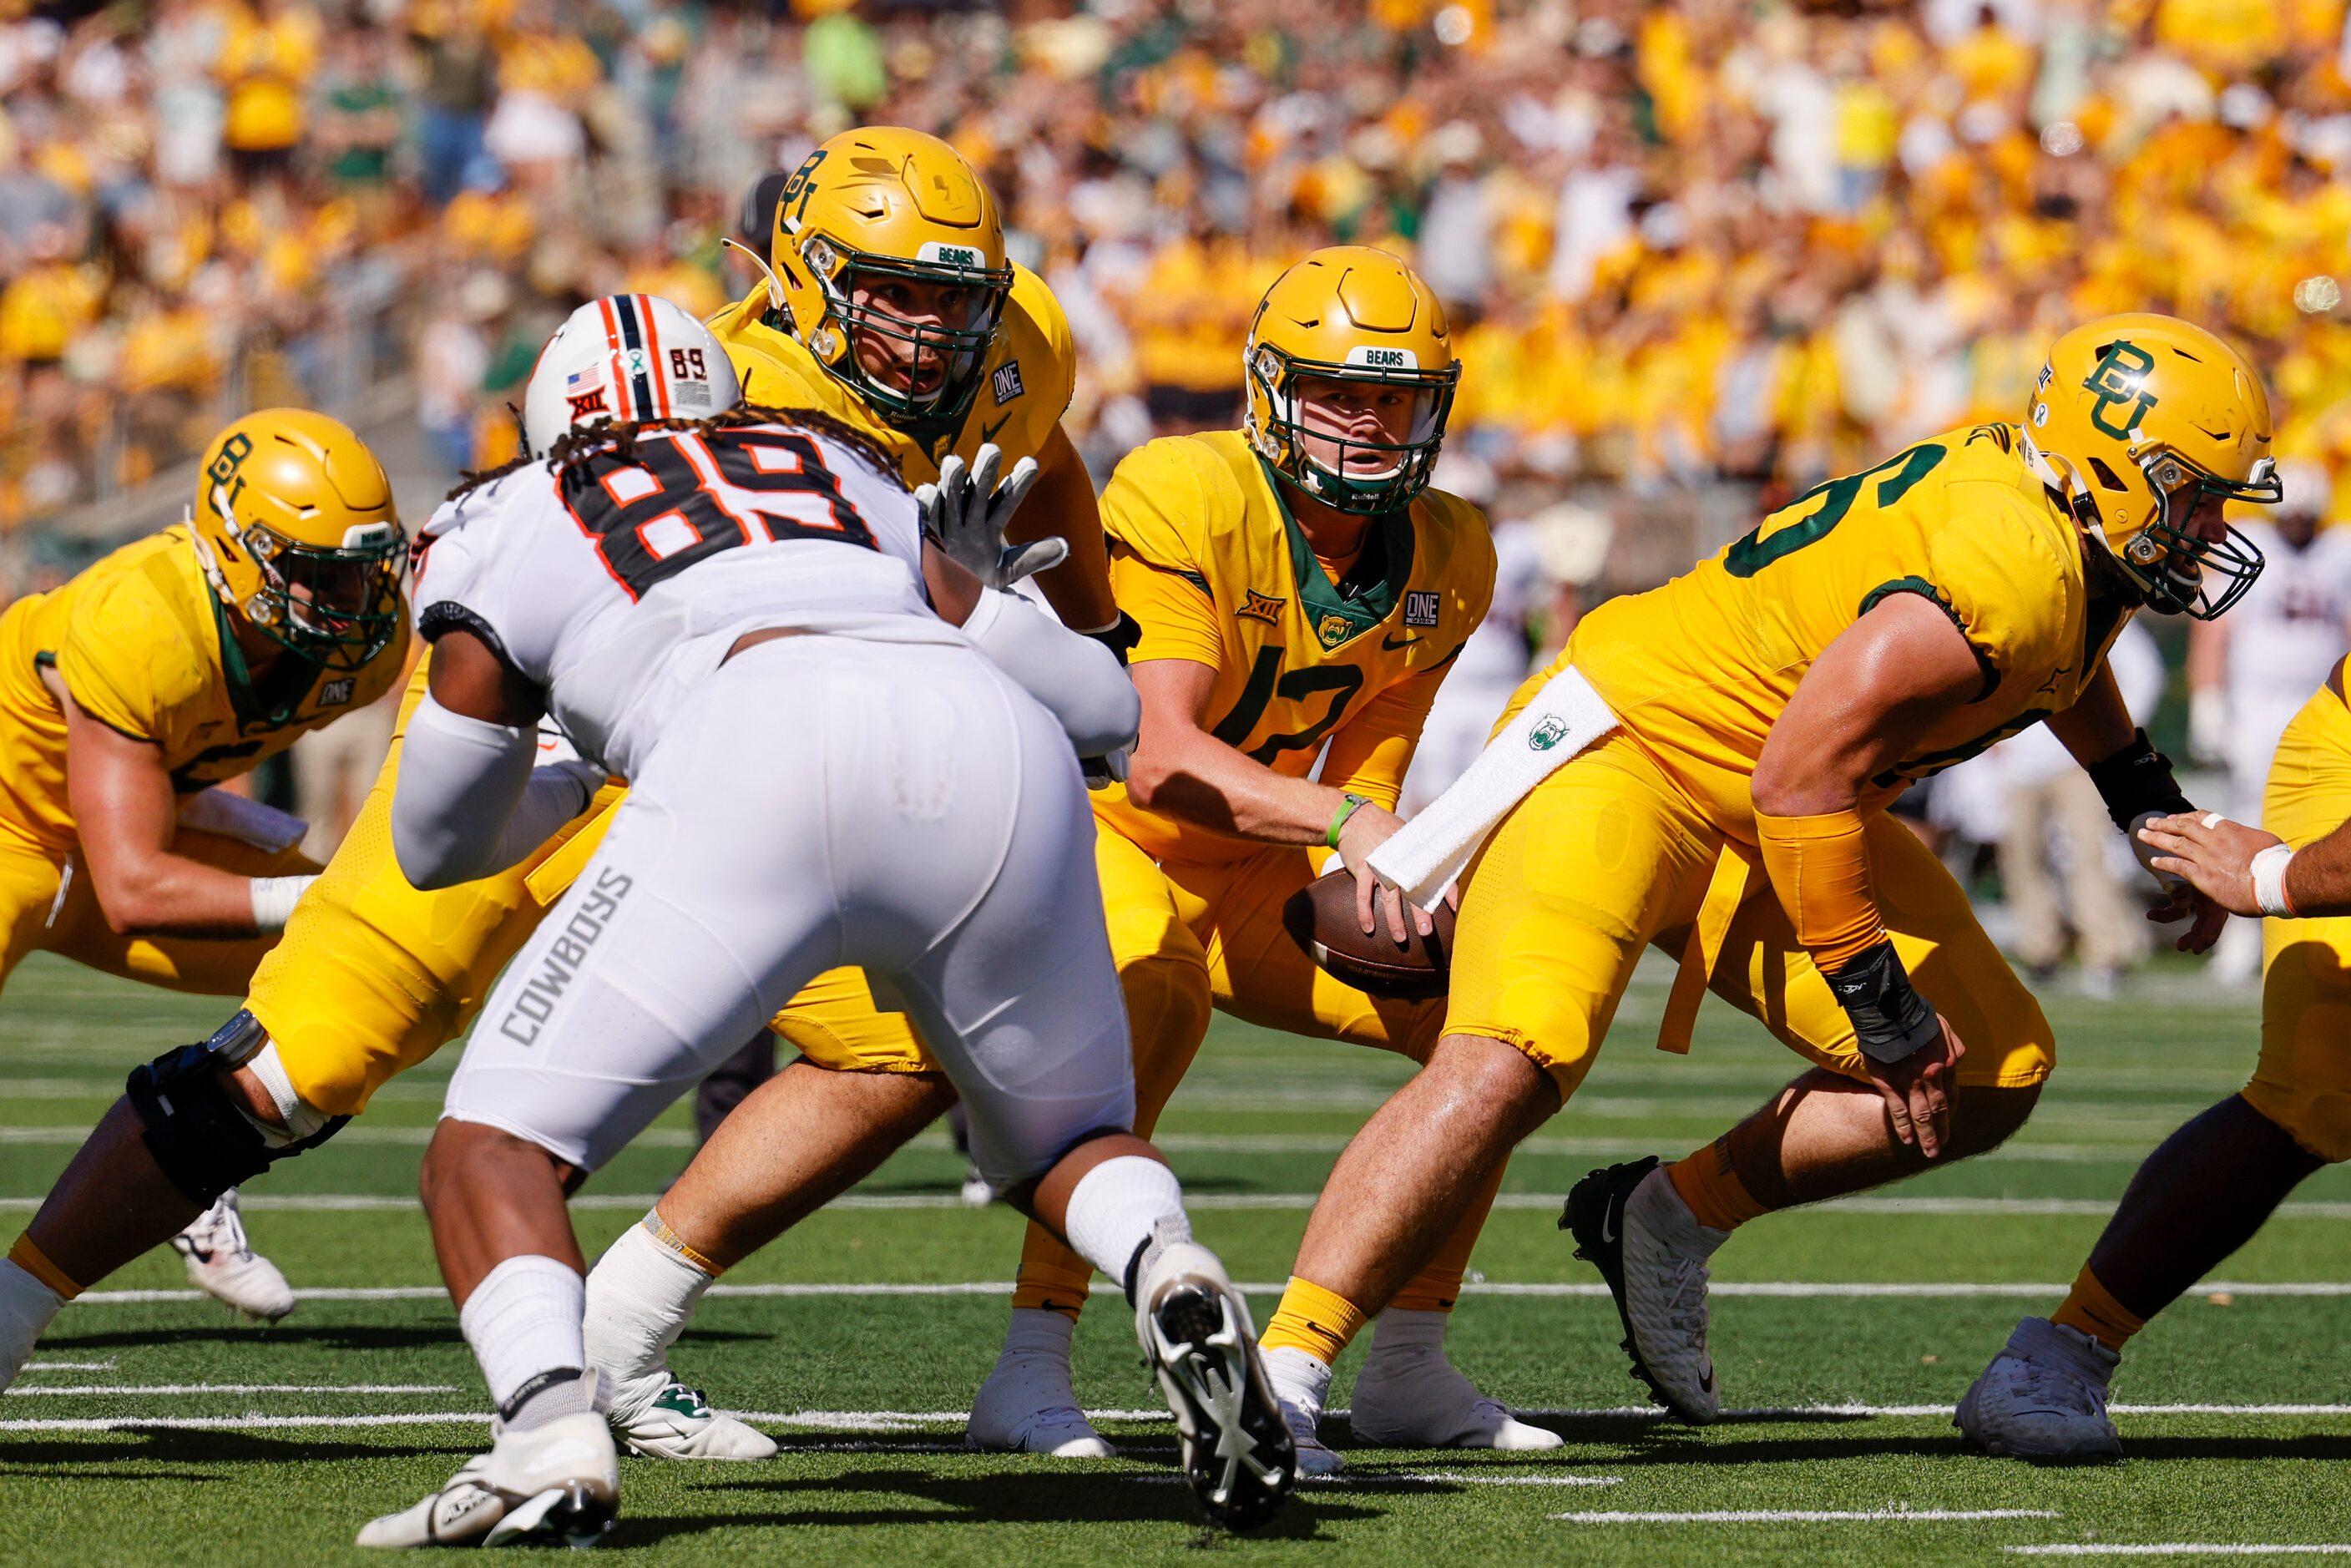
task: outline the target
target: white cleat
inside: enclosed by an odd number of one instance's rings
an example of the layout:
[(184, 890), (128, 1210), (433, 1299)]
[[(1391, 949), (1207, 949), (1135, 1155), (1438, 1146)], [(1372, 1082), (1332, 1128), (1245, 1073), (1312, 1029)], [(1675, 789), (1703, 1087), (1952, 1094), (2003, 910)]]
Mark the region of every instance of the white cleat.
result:
[(617, 1518), (619, 1490), (616, 1449), (604, 1415), (584, 1410), (523, 1432), (498, 1429), (491, 1453), (471, 1459), (439, 1490), (404, 1511), (374, 1519), (355, 1538), (360, 1547), (395, 1548), (472, 1544), (496, 1546), (527, 1540), (563, 1540), (575, 1546), (593, 1545)]
[(1468, 1448), (1540, 1452), (1563, 1446), (1560, 1434), (1518, 1421), (1499, 1401), (1486, 1396), (1434, 1346), (1383, 1354), (1377, 1342), (1353, 1388), (1351, 1425), (1355, 1439), (1375, 1447), (1397, 1448)]
[(2050, 1462), (2089, 1462), (2121, 1458), (2124, 1448), (2105, 1408), (2112, 1375), (2120, 1359), (2117, 1352), (2079, 1331), (2039, 1318), (2027, 1317), (1959, 1402), (1953, 1421), (1969, 1441), (1992, 1455)]
[(1656, 1400), (1692, 1425), (1711, 1424), (1721, 1414), (1712, 1363), (1708, 1352), (1708, 1259), (1728, 1235), (1698, 1224), (1655, 1157), (1592, 1172), (1573, 1189), (1559, 1226), (1575, 1235), (1578, 1255), (1597, 1266), (1610, 1288), (1627, 1334), (1623, 1346), (1633, 1358), (1633, 1374), (1649, 1385)]
[(613, 1382), (610, 1423), (616, 1438), (627, 1450), (643, 1457), (670, 1460), (762, 1461), (775, 1458), (778, 1447), (772, 1439), (735, 1416), (713, 1408), (700, 1391), (684, 1385), (664, 1368), (636, 1378)]
[(1280, 1401), (1280, 1415), (1293, 1443), (1297, 1470), (1301, 1479), (1328, 1479), (1342, 1474), (1346, 1468), (1344, 1458), (1319, 1437), (1319, 1416), (1286, 1399)]
[(1137, 1335), (1176, 1421), (1184, 1469), (1211, 1523), (1235, 1531), (1267, 1523), (1284, 1507), (1296, 1484), (1298, 1467), (1293, 1433), (1267, 1378), (1246, 1304), (1212, 1251), (1187, 1239), (1163, 1240), (1135, 1286)]
[(1073, 1388), (1069, 1348), (1074, 1323), (1060, 1313), (1040, 1309), (1016, 1309), (1006, 1343), (994, 1368), (977, 1394), (967, 1426), (966, 1447), (977, 1451), (1024, 1452), (1065, 1458), (1108, 1458), (1119, 1451), (1092, 1427), (1079, 1406)]
[(172, 1238), (171, 1245), (182, 1256), (191, 1282), (240, 1314), (254, 1321), (273, 1323), (293, 1312), (298, 1299), (281, 1271), (266, 1259), (253, 1252), (242, 1224), (236, 1189), (229, 1188), (182, 1232)]

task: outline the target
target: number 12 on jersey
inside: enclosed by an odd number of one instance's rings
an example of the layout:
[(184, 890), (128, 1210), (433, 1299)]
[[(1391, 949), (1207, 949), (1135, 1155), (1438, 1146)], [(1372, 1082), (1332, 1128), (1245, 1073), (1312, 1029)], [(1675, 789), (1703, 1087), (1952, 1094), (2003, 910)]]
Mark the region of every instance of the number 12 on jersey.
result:
[(758, 542), (815, 538), (879, 549), (868, 526), (841, 491), (813, 440), (804, 434), (765, 426), (708, 431), (643, 431), (627, 453), (617, 447), (589, 454), (563, 470), (560, 489), (571, 517), (595, 543), (606, 570), (633, 600), (711, 554)]

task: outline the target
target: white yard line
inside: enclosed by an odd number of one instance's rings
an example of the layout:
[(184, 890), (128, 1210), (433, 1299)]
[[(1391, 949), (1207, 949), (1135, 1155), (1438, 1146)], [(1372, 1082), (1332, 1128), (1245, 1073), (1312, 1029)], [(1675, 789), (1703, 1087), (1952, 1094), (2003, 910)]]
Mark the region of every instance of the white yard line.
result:
[[(1301, 1484), (1354, 1488), (1439, 1486), (1443, 1485), (1565, 1487), (1605, 1487), (1622, 1484), (1622, 1476), (1543, 1476), (1499, 1475), (1452, 1472), (1364, 1473), (1352, 1469), (1335, 1476), (1301, 1476)], [(1188, 1479), (1181, 1475), (1134, 1474), (1125, 1479), (1145, 1485), (1188, 1485)]]
[(2003, 1552), (2032, 1556), (2145, 1556), (2208, 1555), (2249, 1556), (2281, 1555), (2351, 1555), (2351, 1543), (2209, 1543), (2178, 1542), (2151, 1543), (2079, 1542), (2002, 1546)]
[(204, 1395), (308, 1394), (406, 1395), (446, 1394), (455, 1392), (455, 1385), (339, 1384), (304, 1385), (278, 1384), (217, 1384), (25, 1386), (21, 1384), (0, 1391), (0, 1396), (179, 1396)]
[(2055, 1511), (2000, 1509), (1983, 1510), (1918, 1510), (1888, 1508), (1865, 1511), (1802, 1510), (1733, 1510), (1680, 1512), (1565, 1512), (1550, 1515), (1552, 1520), (1592, 1525), (1638, 1524), (1715, 1524), (1855, 1522), (1949, 1522), (2028, 1519), (2055, 1519), (2063, 1516)]
[(90, 1362), (55, 1361), (26, 1363), (20, 1370), (26, 1373), (49, 1371), (103, 1371), (114, 1369), (117, 1364), (112, 1360)]

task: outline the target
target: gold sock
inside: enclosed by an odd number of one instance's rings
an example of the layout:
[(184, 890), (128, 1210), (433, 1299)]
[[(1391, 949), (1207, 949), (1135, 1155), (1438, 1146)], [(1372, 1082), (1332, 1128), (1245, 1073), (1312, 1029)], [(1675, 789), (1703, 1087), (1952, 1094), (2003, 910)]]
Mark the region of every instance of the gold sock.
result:
[(1015, 1309), (1050, 1310), (1076, 1321), (1089, 1295), (1092, 1274), (1092, 1266), (1041, 1227), (1032, 1223), (1027, 1228), (1011, 1303)]
[(60, 1270), (35, 1245), (27, 1232), (19, 1235), (7, 1255), (8, 1260), (14, 1263), (69, 1302), (83, 1292), (84, 1287), (72, 1280)]
[(1701, 1225), (1726, 1232), (1769, 1211), (1766, 1207), (1752, 1197), (1735, 1172), (1728, 1138), (1724, 1136), (1666, 1168), (1675, 1189)]
[(1496, 1197), (1505, 1170), (1499, 1166), (1479, 1195), (1474, 1199), (1436, 1257), (1398, 1291), (1389, 1306), (1404, 1310), (1449, 1312), (1455, 1306), (1472, 1251)]
[(1300, 1349), (1332, 1365), (1367, 1321), (1360, 1309), (1338, 1294), (1297, 1276), (1290, 1277), (1280, 1304), (1260, 1340), (1261, 1347), (1268, 1350), (1285, 1347)]
[(2053, 1322), (2093, 1337), (2117, 1352), (2131, 1337), (2145, 1326), (2145, 1320), (2124, 1307), (2096, 1278), (2090, 1267), (2085, 1264), (2064, 1303), (2052, 1317)]
[(725, 1270), (689, 1244), (669, 1226), (656, 1207), (647, 1212), (639, 1225), (652, 1239), (695, 1269), (716, 1279)]

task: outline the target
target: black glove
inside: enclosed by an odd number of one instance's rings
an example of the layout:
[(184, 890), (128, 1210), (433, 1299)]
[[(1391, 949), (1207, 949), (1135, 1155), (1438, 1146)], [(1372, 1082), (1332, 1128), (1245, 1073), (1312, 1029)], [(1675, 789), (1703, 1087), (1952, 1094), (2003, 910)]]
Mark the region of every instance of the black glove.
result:
[(1122, 609), (1112, 624), (1100, 630), (1081, 633), (1109, 648), (1123, 667), (1127, 664), (1132, 651), (1139, 643), (1143, 632), (1140, 622)]
[(2183, 814), (2194, 810), (2174, 779), (2170, 760), (2152, 747), (2144, 729), (2137, 729), (2130, 744), (2086, 768), (2117, 829), (2128, 834), (2140, 816)]

